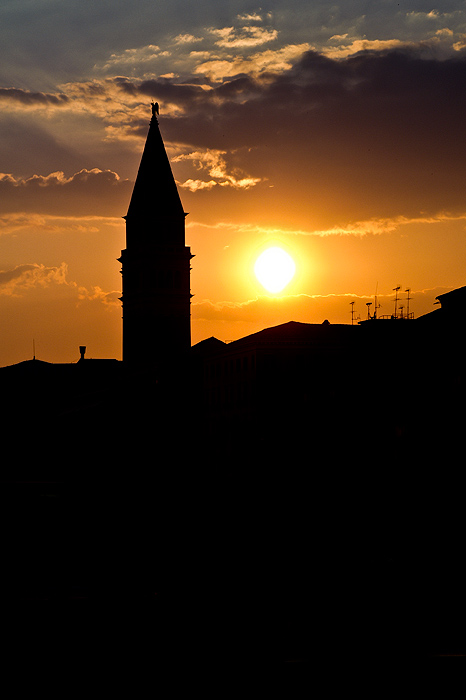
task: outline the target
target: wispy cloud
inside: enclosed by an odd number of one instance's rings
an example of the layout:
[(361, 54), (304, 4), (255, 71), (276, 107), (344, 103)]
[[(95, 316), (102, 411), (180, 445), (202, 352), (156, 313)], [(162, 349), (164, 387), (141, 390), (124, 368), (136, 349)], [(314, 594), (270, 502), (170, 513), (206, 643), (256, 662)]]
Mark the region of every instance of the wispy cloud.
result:
[(114, 291), (106, 292), (98, 286), (95, 286), (90, 290), (82, 286), (78, 286), (78, 296), (79, 302), (97, 302), (102, 304), (109, 309), (116, 307), (121, 307), (121, 291)]
[(461, 14), (461, 10), (450, 12), (442, 12), (436, 9), (433, 9), (427, 12), (423, 11), (410, 11), (406, 13), (406, 17), (411, 20), (439, 20), (443, 21), (446, 19), (450, 19), (456, 15)]
[(257, 76), (265, 73), (274, 74), (279, 74), (289, 70), (296, 61), (308, 50), (313, 47), (307, 43), (300, 44), (290, 44), (275, 50), (270, 49), (258, 52), (248, 56), (237, 55), (214, 58), (200, 62), (194, 69), (194, 73), (206, 75), (213, 81), (220, 81), (242, 74)]
[[(273, 296), (261, 295), (241, 302), (223, 301), (216, 302), (209, 299), (192, 302), (192, 315), (194, 319), (208, 323), (224, 323), (231, 333), (232, 329), (230, 324), (237, 324), (241, 330), (240, 334), (254, 332), (264, 327), (264, 319), (274, 319), (274, 324), (285, 323), (291, 319), (307, 323), (321, 323), (328, 318), (333, 323), (350, 323), (353, 309), (355, 322), (367, 319), (367, 303), (374, 304), (374, 294), (362, 294), (354, 291), (344, 293), (326, 294), (304, 294)], [(436, 287), (428, 289), (410, 290), (410, 309), (417, 317), (433, 310), (436, 297), (450, 289), (445, 287)], [(390, 290), (380, 291), (377, 296), (378, 308), (378, 315), (390, 315), (394, 309), (394, 292)], [(398, 301), (404, 303), (402, 294)]]
[(168, 55), (167, 50), (162, 51), (159, 46), (151, 44), (145, 46), (126, 49), (119, 53), (111, 54), (107, 61), (100, 67), (102, 70), (115, 69), (117, 70), (122, 67), (134, 66), (137, 65), (138, 67), (145, 63), (152, 62), (161, 55), (166, 56)]
[(27, 291), (37, 287), (46, 287), (52, 284), (70, 284), (67, 280), (68, 266), (64, 261), (60, 266), (50, 267), (36, 263), (19, 265), (12, 269), (0, 271), (0, 294), (10, 296), (21, 296)]
[(182, 183), (179, 183), (181, 187), (190, 190), (191, 192), (195, 192), (199, 190), (211, 189), (219, 184), (214, 180), (204, 181), (204, 180), (188, 178), (187, 180)]
[(180, 34), (175, 37), (174, 42), (177, 44), (182, 44), (180, 45), (202, 42), (204, 39), (204, 37), (197, 37), (191, 34), (186, 33), (184, 34)]
[(215, 42), (216, 46), (228, 48), (248, 48), (261, 45), (277, 39), (278, 31), (270, 28), (254, 26), (245, 26), (240, 28), (230, 27), (218, 29), (213, 28), (209, 30), (212, 34), (218, 38)]
[(257, 327), (263, 327), (264, 319), (273, 318), (277, 324), (285, 322), (292, 318), (301, 322), (322, 323), (326, 317), (330, 317), (336, 322), (348, 322), (350, 301), (360, 300), (361, 312), (367, 302), (372, 297), (359, 295), (352, 293), (317, 295), (305, 294), (272, 296), (262, 295), (240, 302), (223, 301), (217, 302), (207, 299), (192, 303), (192, 314), (194, 319), (212, 322), (260, 324)]
[(254, 186), (260, 182), (262, 178), (251, 177), (239, 172), (229, 172), (227, 163), (225, 157), (226, 151), (208, 150), (202, 152), (198, 151), (179, 155), (173, 158), (173, 162), (190, 161), (196, 169), (207, 171), (211, 179), (203, 181), (199, 179), (194, 179), (190, 178), (184, 182), (179, 183), (181, 187), (187, 188), (192, 191), (200, 189), (210, 189), (217, 185), (224, 187), (232, 187), (240, 189), (247, 189)]
[(245, 12), (245, 13), (237, 15), (238, 20), (239, 20), (243, 22), (248, 22), (252, 21), (257, 22), (261, 22), (263, 19), (261, 15), (257, 12), (250, 12), (252, 13)]
[(330, 41), (336, 44), (335, 47), (331, 45), (323, 48), (322, 53), (327, 56), (333, 58), (344, 58), (362, 51), (381, 51), (399, 48), (408, 46), (407, 42), (402, 41), (398, 39), (380, 40), (354, 39), (348, 42), (346, 35), (332, 37)]
[(88, 290), (85, 286), (80, 286), (74, 281), (68, 279), (69, 272), (67, 263), (63, 262), (57, 266), (47, 266), (38, 263), (22, 264), (8, 270), (0, 271), (0, 296), (19, 298), (36, 289), (44, 289), (56, 285), (68, 287), (74, 296), (75, 303), (79, 305), (85, 302), (89, 302), (101, 304), (109, 310), (121, 306), (121, 291), (113, 291), (107, 292), (97, 285)]
[[(353, 36), (348, 33), (342, 34), (336, 34), (330, 37), (327, 43), (320, 48), (321, 53), (333, 59), (342, 59), (363, 52), (384, 52), (397, 49), (407, 51), (416, 51), (418, 55), (430, 58), (435, 54), (440, 58), (447, 58), (464, 47), (464, 34), (455, 32), (447, 26), (439, 27), (438, 22), (436, 27), (431, 25), (424, 36), (417, 41), (410, 38), (394, 38), (383, 39), (369, 38), (365, 36)], [(408, 13), (408, 19), (438, 20), (449, 18), (448, 13), (438, 13), (434, 11), (427, 13)]]
[(32, 230), (38, 234), (50, 234), (72, 232), (78, 234), (94, 234), (99, 232), (102, 225), (114, 227), (120, 229), (122, 228), (122, 219), (118, 217), (89, 216), (85, 215), (79, 216), (66, 216), (42, 215), (32, 212), (14, 212), (0, 216), (0, 235), (9, 235)]
[(280, 227), (263, 226), (246, 222), (233, 222), (219, 221), (214, 224), (209, 224), (198, 221), (187, 221), (187, 228), (206, 228), (219, 231), (230, 231), (234, 233), (241, 233), (256, 237), (268, 239), (281, 239), (291, 237), (317, 237), (321, 238), (330, 237), (362, 237), (370, 235), (379, 235), (390, 234), (404, 226), (416, 224), (424, 224), (429, 225), (440, 223), (462, 221), (466, 220), (466, 211), (460, 214), (453, 214), (446, 212), (442, 212), (429, 216), (398, 216), (391, 218), (377, 218), (352, 222), (342, 226), (334, 226), (324, 229), (315, 229), (311, 227), (307, 229), (299, 229)]

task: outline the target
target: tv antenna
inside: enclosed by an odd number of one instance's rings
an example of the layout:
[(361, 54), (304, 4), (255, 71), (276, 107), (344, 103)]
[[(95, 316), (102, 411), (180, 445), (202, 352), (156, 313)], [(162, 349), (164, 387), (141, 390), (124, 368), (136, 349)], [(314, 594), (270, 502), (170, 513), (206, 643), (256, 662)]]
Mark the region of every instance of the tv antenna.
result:
[(398, 285), (397, 287), (392, 290), (395, 291), (395, 306), (394, 319), (398, 318), (397, 317), (397, 312), (398, 296), (398, 292), (401, 288), (401, 285)]
[(409, 288), (408, 288), (405, 290), (407, 294), (407, 316), (406, 316), (409, 320), (409, 305), (410, 299), (413, 297), (410, 297), (410, 293), (411, 289)]
[(373, 319), (376, 320), (377, 318), (377, 309), (381, 308), (381, 306), (382, 305), (378, 304), (378, 295), (377, 297), (378, 291), (378, 281), (376, 284), (376, 289), (374, 297), (374, 310)]

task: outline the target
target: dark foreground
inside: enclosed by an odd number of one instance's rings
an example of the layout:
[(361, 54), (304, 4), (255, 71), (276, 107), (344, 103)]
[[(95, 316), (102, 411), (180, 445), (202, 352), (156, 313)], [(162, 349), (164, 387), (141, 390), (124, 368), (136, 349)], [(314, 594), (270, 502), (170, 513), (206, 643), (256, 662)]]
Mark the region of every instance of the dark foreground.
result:
[(121, 673), (132, 678), (161, 669), (215, 668), (223, 664), (322, 669), (345, 663), (369, 665), (385, 659), (389, 664), (466, 653), (466, 624), (464, 520), (458, 441), (423, 434), (423, 441), (398, 439), (387, 445), (374, 442), (355, 449), (343, 425), (297, 425), (280, 432), (280, 422), (273, 420), (251, 440), (251, 435), (210, 436), (201, 421), (184, 435), (173, 414), (141, 411), (126, 415), (123, 427), (113, 419), (108, 401), (81, 425), (82, 415), (63, 415), (51, 425), (38, 419), (27, 431), (9, 432), (11, 446), (2, 484), (2, 623), (10, 657), (24, 670), (37, 662), (52, 678), (57, 669), (69, 664), (72, 677), (91, 665), (99, 668), (101, 683), (118, 683)]
[(38, 658), (51, 665), (65, 660), (86, 664), (91, 658), (105, 664), (118, 660), (127, 668), (233, 662), (239, 664), (326, 664), (330, 658), (398, 661), (466, 654), (463, 546), (459, 520), (446, 510), (413, 514), (408, 505), (388, 498), (362, 510), (361, 502), (323, 493), (311, 496), (303, 476), (288, 474), (287, 481), (271, 476), (258, 480), (229, 468), (221, 474), (194, 469), (189, 475), (175, 465), (174, 474), (157, 482), (137, 478), (101, 481), (25, 480), (4, 484), (2, 510), (4, 516), (2, 594), (3, 619), (8, 621), (10, 648), (26, 664)]

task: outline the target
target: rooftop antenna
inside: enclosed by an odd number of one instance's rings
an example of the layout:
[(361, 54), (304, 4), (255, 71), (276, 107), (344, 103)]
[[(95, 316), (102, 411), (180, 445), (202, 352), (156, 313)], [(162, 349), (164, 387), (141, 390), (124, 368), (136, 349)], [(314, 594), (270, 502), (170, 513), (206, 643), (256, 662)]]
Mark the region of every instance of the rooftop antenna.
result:
[(392, 290), (395, 291), (395, 310), (394, 317), (396, 320), (397, 316), (397, 310), (398, 296), (398, 292), (401, 288), (401, 285), (398, 285), (397, 287)]
[(377, 298), (378, 288), (378, 281), (376, 284), (376, 288), (374, 300), (374, 310), (373, 319), (376, 320), (377, 318), (377, 309), (381, 308), (381, 305), (377, 303), (378, 296)]
[(352, 326), (354, 322), (354, 307), (355, 301), (353, 301), (349, 303), (352, 307), (351, 311), (352, 319)]
[(408, 287), (405, 291), (407, 292), (407, 318), (409, 318), (409, 305), (410, 299), (413, 297), (410, 297), (410, 293), (411, 289), (409, 288)]
[(370, 307), (372, 304), (372, 302), (367, 302), (366, 305), (368, 309), (368, 317), (367, 317), (369, 321), (371, 319), (370, 312)]

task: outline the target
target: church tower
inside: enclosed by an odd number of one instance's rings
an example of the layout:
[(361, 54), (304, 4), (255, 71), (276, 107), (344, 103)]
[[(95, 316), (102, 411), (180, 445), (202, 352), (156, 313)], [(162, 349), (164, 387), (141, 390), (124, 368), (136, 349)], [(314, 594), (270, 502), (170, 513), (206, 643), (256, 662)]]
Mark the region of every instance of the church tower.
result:
[(142, 366), (154, 368), (158, 374), (164, 373), (170, 365), (183, 359), (187, 354), (191, 345), (190, 324), (190, 261), (192, 257), (189, 247), (185, 247), (185, 215), (159, 128), (157, 117), (158, 105), (152, 103), (152, 118), (126, 218), (126, 248), (121, 255), (123, 283), (123, 363), (136, 367)]

